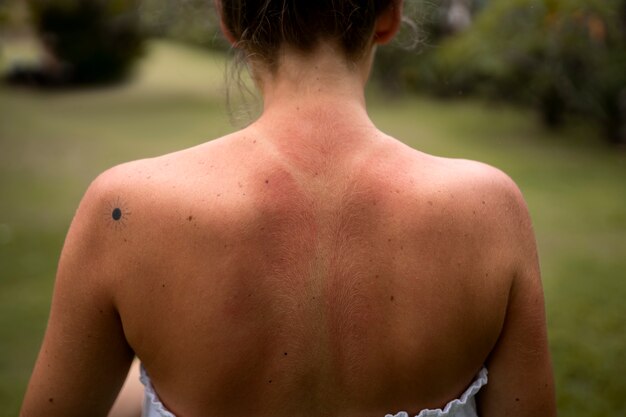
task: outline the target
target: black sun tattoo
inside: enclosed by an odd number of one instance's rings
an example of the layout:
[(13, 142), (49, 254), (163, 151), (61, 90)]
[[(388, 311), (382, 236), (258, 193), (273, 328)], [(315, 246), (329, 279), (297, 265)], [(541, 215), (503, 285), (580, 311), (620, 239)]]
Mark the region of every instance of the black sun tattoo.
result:
[(130, 211), (125, 201), (118, 197), (115, 201), (110, 202), (107, 206), (107, 208), (104, 214), (108, 225), (116, 229), (117, 230), (126, 227), (130, 217), (132, 213)]

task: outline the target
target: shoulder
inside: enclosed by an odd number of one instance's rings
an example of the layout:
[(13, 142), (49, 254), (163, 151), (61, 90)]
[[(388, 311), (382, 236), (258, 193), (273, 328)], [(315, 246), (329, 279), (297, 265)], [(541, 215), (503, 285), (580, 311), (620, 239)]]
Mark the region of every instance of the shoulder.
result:
[(459, 207), (470, 219), (486, 230), (493, 232), (492, 238), (502, 244), (506, 243), (508, 247), (514, 247), (515, 242), (521, 243), (525, 240), (534, 239), (532, 235), (530, 217), (526, 202), (520, 189), (511, 177), (501, 170), (485, 163), (470, 160), (458, 159), (448, 159), (441, 163), (449, 166), (447, 179), (449, 186), (457, 192), (460, 198)]
[(483, 249), (492, 248), (497, 253), (516, 258), (522, 254), (534, 250), (534, 236), (527, 205), (520, 189), (511, 177), (501, 170), (488, 164), (471, 160), (444, 158), (425, 155), (419, 157), (420, 161), (413, 170), (413, 176), (419, 184), (416, 192), (421, 197), (427, 196), (433, 203), (432, 207), (437, 215), (436, 219), (461, 234), (468, 233), (476, 237)]
[(223, 185), (220, 181), (229, 174), (228, 167), (223, 156), (224, 150), (228, 145), (219, 139), (198, 146), (155, 157), (126, 162), (108, 169), (96, 177), (87, 188), (73, 220), (72, 229), (76, 229), (83, 237), (82, 241), (95, 240), (94, 245), (114, 252), (124, 246), (119, 243), (142, 241), (142, 249), (153, 243), (190, 215), (186, 212), (201, 200), (210, 206), (212, 202), (209, 197), (219, 194)]
[(482, 250), (493, 255), (493, 259), (503, 262), (507, 265), (511, 276), (518, 276), (522, 270), (537, 268), (537, 255), (536, 242), (528, 207), (520, 189), (511, 177), (499, 169), (480, 162), (458, 159), (441, 160), (444, 181), (449, 190), (454, 190), (456, 197), (450, 203), (461, 227), (467, 230), (472, 230), (480, 239)]
[(105, 215), (98, 220), (107, 220), (99, 223), (111, 226), (111, 220), (123, 223), (119, 218), (119, 210), (131, 214), (140, 209), (145, 215), (155, 211), (146, 209), (157, 205), (163, 209), (167, 208), (166, 199), (170, 196), (174, 195), (182, 188), (185, 183), (191, 183), (195, 175), (200, 175), (197, 171), (200, 159), (199, 154), (205, 154), (211, 142), (199, 146), (151, 158), (142, 159), (126, 162), (110, 168), (101, 173), (92, 181), (84, 195), (80, 205), (78, 214), (88, 215), (96, 219), (98, 212)]
[(76, 241), (80, 243), (83, 250), (91, 249), (103, 254), (119, 251), (123, 246), (119, 244), (149, 229), (150, 225), (155, 226), (159, 221), (158, 215), (167, 211), (168, 207), (167, 200), (171, 190), (176, 190), (177, 185), (184, 174), (180, 172), (185, 165), (177, 153), (157, 157), (126, 162), (110, 168), (101, 173), (89, 184), (76, 211), (66, 242), (66, 246)]
[(484, 163), (472, 160), (444, 158), (435, 157), (434, 167), (432, 174), (437, 178), (435, 182), (459, 198), (455, 202), (461, 209), (466, 208), (478, 209), (486, 215), (501, 217), (501, 221), (510, 221), (527, 214), (527, 207), (521, 190), (511, 177), (500, 169)]
[(96, 177), (87, 188), (76, 211), (66, 238), (61, 259), (62, 265), (65, 260), (76, 259), (81, 261), (75, 263), (86, 268), (102, 269), (103, 263), (122, 247), (119, 242), (123, 242), (137, 201), (142, 199), (142, 181), (140, 173), (146, 162), (136, 161), (116, 166), (105, 171)]
[(485, 163), (473, 160), (441, 157), (428, 154), (406, 147), (400, 153), (400, 163), (394, 161), (389, 164), (389, 170), (398, 172), (400, 166), (407, 174), (417, 192), (428, 194), (450, 209), (463, 210), (477, 211), (492, 216), (504, 216), (503, 220), (516, 216), (524, 216), (527, 210), (526, 204), (519, 187), (510, 176), (500, 169)]
[(150, 160), (139, 160), (122, 164), (108, 169), (97, 176), (88, 187), (82, 199), (73, 222), (78, 222), (94, 231), (104, 231), (107, 227), (124, 224), (127, 216), (131, 214), (131, 206), (147, 197), (146, 188), (152, 174), (158, 172)]
[(435, 157), (432, 157), (436, 160), (435, 165), (441, 170), (437, 173), (451, 186), (466, 190), (473, 193), (482, 193), (497, 199), (511, 199), (524, 201), (519, 188), (510, 176), (498, 168), (485, 163), (472, 160)]
[(394, 139), (386, 142), (384, 147), (377, 152), (377, 165), (371, 171), (383, 187), (388, 181), (394, 185), (410, 191), (402, 204), (406, 207), (414, 207), (420, 211), (424, 202), (429, 203), (434, 213), (439, 213), (445, 217), (448, 223), (453, 217), (457, 226), (471, 225), (487, 230), (499, 230), (499, 234), (522, 223), (528, 228), (530, 224), (527, 206), (519, 187), (510, 176), (501, 170), (488, 164), (472, 160), (440, 157), (418, 151)]
[(393, 140), (385, 142), (385, 149), (380, 151), (378, 155), (383, 155), (385, 170), (392, 173), (405, 172), (417, 182), (429, 184), (435, 189), (452, 191), (466, 197), (484, 195), (494, 199), (508, 200), (523, 205), (524, 200), (518, 186), (504, 171), (488, 164), (479, 161), (457, 158), (451, 158), (436, 156), (419, 151), (395, 139), (389, 138)]
[(185, 165), (176, 161), (181, 157), (175, 154), (155, 158), (132, 161), (109, 168), (96, 177), (88, 187), (77, 209), (66, 237), (59, 265), (58, 281), (67, 282), (68, 286), (81, 287), (88, 285), (99, 292), (103, 291), (109, 294), (116, 294), (121, 279), (147, 258), (159, 252), (171, 231), (177, 229), (173, 226), (174, 218), (181, 223), (183, 214), (176, 210), (176, 202), (182, 202), (185, 197), (176, 191), (180, 188), (179, 167)]

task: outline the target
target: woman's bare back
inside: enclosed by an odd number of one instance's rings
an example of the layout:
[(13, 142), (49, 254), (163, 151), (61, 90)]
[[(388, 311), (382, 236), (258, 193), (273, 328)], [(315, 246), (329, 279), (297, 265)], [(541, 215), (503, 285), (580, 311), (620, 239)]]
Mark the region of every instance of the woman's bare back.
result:
[(25, 398), (20, 416), (101, 416), (109, 413), (135, 355), (142, 361), (160, 398), (179, 417), (221, 416), (310, 416), (363, 417), (440, 407), (463, 392), (483, 365), (489, 368), (489, 384), (481, 389), (476, 401), (480, 417), (555, 415), (552, 373), (548, 351), (542, 291), (533, 233), (523, 199), (513, 182), (499, 171), (479, 163), (434, 157), (417, 152), (378, 132), (367, 114), (364, 87), (371, 70), (375, 46), (391, 40), (401, 24), (402, 0), (387, 0), (361, 5), (354, 2), (217, 2), (226, 36), (243, 54), (264, 100), (261, 117), (245, 130), (185, 151), (119, 166), (101, 175), (86, 192), (69, 231), (58, 268), (48, 327)]
[(193, 149), (116, 168), (102, 179), (109, 200), (122, 202), (126, 218), (111, 222), (108, 241), (116, 255), (109, 259), (117, 271), (113, 289), (126, 338), (147, 369), (163, 402), (179, 415), (278, 415), (275, 410), (284, 410), (284, 415), (380, 415), (393, 411), (440, 407), (463, 391), (486, 360), (501, 331), (512, 279), (513, 251), (507, 246), (506, 223), (500, 213), (511, 202), (506, 178), (496, 170), (474, 162), (443, 159), (421, 154), (385, 136), (373, 134), (366, 146), (350, 152), (318, 142), (317, 151), (300, 160), (296, 144), (287, 154), (260, 133), (252, 129)]

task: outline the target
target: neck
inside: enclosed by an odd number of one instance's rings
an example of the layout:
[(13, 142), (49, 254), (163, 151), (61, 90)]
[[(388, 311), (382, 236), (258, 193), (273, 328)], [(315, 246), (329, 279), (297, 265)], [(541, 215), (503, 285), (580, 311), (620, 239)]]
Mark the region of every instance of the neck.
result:
[(364, 93), (364, 89), (369, 73), (369, 57), (356, 64), (349, 64), (335, 48), (327, 44), (323, 44), (312, 53), (306, 55), (284, 48), (275, 71), (259, 71), (255, 75), (263, 97), (264, 110), (259, 122), (277, 117), (285, 116), (292, 119), (294, 123), (301, 123), (310, 111), (318, 117), (329, 117), (336, 120), (344, 119), (349, 121), (358, 118), (367, 118)]

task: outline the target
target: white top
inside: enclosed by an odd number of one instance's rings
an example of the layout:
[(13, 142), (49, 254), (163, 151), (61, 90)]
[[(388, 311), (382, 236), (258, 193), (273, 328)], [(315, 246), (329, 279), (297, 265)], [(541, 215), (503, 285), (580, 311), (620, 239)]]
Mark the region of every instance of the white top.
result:
[[(424, 409), (414, 417), (478, 417), (476, 406), (475, 397), (481, 388), (488, 383), (488, 373), (487, 369), (483, 367), (472, 383), (459, 398), (448, 402), (443, 409)], [(174, 414), (167, 410), (160, 400), (152, 385), (148, 375), (142, 365), (140, 379), (145, 387), (145, 392), (142, 417), (176, 417)], [(388, 414), (384, 417), (410, 417), (407, 412), (402, 411), (395, 414)]]

